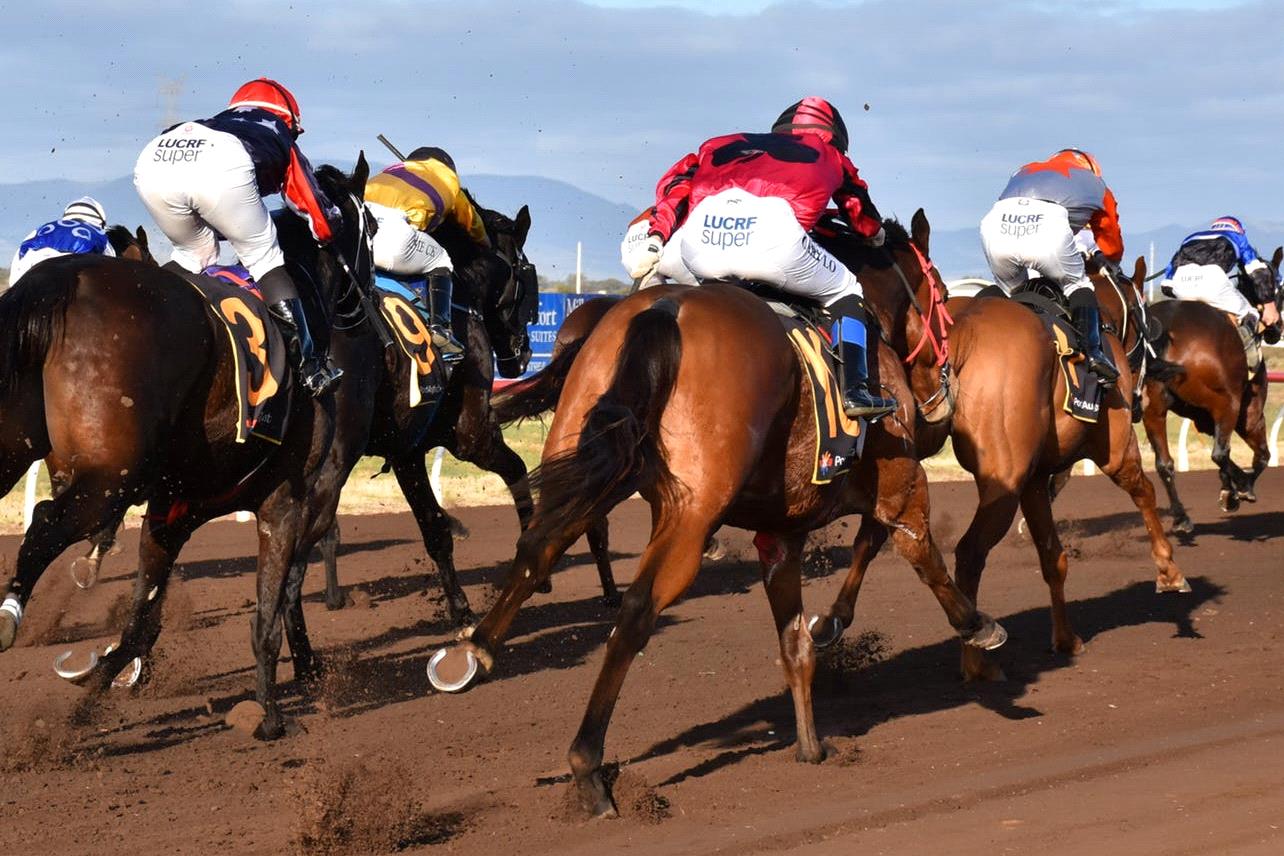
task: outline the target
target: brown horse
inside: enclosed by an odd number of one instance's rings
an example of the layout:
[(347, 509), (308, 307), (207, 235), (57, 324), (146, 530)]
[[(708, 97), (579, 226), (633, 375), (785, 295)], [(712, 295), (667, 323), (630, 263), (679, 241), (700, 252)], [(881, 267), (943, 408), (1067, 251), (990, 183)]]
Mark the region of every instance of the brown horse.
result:
[[(957, 546), (955, 576), (963, 592), (975, 601), (988, 554), (1009, 529), (1018, 506), (1023, 510), (1051, 596), (1054, 650), (1067, 654), (1079, 653), (1084, 645), (1071, 626), (1063, 593), (1068, 561), (1056, 531), (1051, 510), (1050, 479), (1082, 458), (1091, 459), (1134, 500), (1145, 522), (1157, 571), (1157, 591), (1189, 591), (1189, 586), (1175, 563), (1156, 510), (1153, 487), (1142, 472), (1139, 449), (1130, 416), (1136, 374), (1143, 358), (1145, 319), (1139, 292), (1146, 268), (1139, 258), (1132, 280), (1116, 283), (1099, 271), (1092, 278), (1105, 322), (1103, 340), (1111, 348), (1121, 375), (1117, 385), (1105, 392), (1098, 423), (1090, 425), (1069, 416), (1061, 407), (1067, 391), (1044, 323), (1026, 306), (1003, 297), (958, 298), (948, 303), (955, 322), (949, 334), (958, 389), (954, 418), (918, 432), (920, 458), (936, 453), (950, 437), (959, 463), (975, 477), (979, 498), (978, 512)], [(850, 572), (831, 610), (811, 622), (816, 643), (829, 645), (850, 625), (865, 571), (888, 535), (884, 522), (866, 516), (857, 535)], [(962, 659), (963, 675), (969, 679), (996, 679), (1003, 673), (981, 651), (965, 646)], [(928, 390), (918, 383), (919, 395)]]
[[(1219, 505), (1224, 512), (1236, 511), (1241, 501), (1256, 502), (1255, 483), (1269, 462), (1265, 409), (1268, 392), (1265, 364), (1251, 372), (1239, 334), (1225, 313), (1201, 302), (1165, 300), (1152, 305), (1151, 312), (1164, 329), (1162, 359), (1154, 363), (1146, 377), (1144, 423), (1149, 443), (1154, 451), (1156, 468), (1169, 496), (1174, 531), (1190, 535), (1195, 528), (1177, 492), (1174, 466), (1167, 438), (1167, 412), (1191, 419), (1200, 432), (1214, 437), (1211, 458), (1218, 468), (1221, 482)], [(1230, 457), (1230, 439), (1237, 432), (1253, 451), (1252, 470), (1246, 473)], [(1284, 247), (1273, 255), (1272, 266), (1275, 271), (1284, 257)]]
[[(280, 445), (235, 442), (239, 412), (229, 338), (205, 300), (178, 276), (140, 261), (79, 256), (44, 261), (0, 301), (0, 487), (8, 490), (30, 462), (43, 457), (53, 475), (54, 499), (40, 503), (18, 556), (16, 571), (0, 614), (0, 651), (11, 646), (34, 585), (48, 563), (70, 544), (117, 526), (128, 505), (147, 502), (132, 611), (119, 646), (87, 668), (59, 672), (102, 693), (132, 659), (147, 655), (160, 631), (160, 612), (174, 560), (194, 530), (210, 519), (237, 510), (255, 510), (259, 522), (258, 603), (250, 635), (257, 662), (257, 698), (266, 711), (262, 734), (278, 734), (282, 726), (274, 695), (287, 571), (301, 533), (303, 505), (332, 437), (331, 403), (289, 391), (289, 427)], [(368, 169), (363, 156), (351, 178), (328, 166), (317, 170), (318, 182), (343, 213), (336, 240), (319, 250), (301, 218), (283, 217), (277, 223), (286, 258), (309, 272), (317, 286), (322, 318), (345, 311), (371, 277), (369, 246), (361, 200)]]
[[(465, 643), (434, 655), (429, 672), (435, 687), (457, 691), (470, 685), (479, 667), (489, 672), (521, 604), (534, 592), (564, 550), (614, 506), (638, 490), (653, 508), (653, 532), (607, 645), (606, 658), (568, 758), (585, 807), (602, 816), (616, 812), (601, 772), (606, 727), (630, 664), (654, 631), (658, 615), (687, 589), (697, 575), (706, 538), (721, 524), (756, 530), (764, 583), (778, 633), (783, 667), (794, 701), (800, 761), (818, 762), (824, 756), (811, 711), (811, 681), (816, 661), (802, 610), (800, 564), (806, 533), (848, 513), (870, 513), (892, 528), (895, 545), (937, 597), (953, 627), (969, 645), (996, 648), (1005, 638), (1004, 630), (974, 607), (951, 581), (930, 533), (926, 476), (912, 454), (914, 439), (913, 397), (897, 353), (886, 342), (872, 337), (871, 356), (883, 384), (901, 402), (898, 412), (868, 429), (863, 455), (847, 475), (825, 485), (811, 482), (816, 427), (804, 368), (779, 320), (765, 302), (737, 285), (714, 282), (700, 287), (660, 286), (631, 295), (609, 311), (585, 341), (566, 378), (536, 479), (540, 493), (531, 527), (522, 535), (505, 590)], [(929, 271), (914, 266), (917, 288), (865, 289), (891, 342), (913, 341), (923, 319), (910, 308), (912, 299), (926, 306), (934, 288)], [(902, 229), (889, 251), (871, 251), (871, 256), (915, 258)]]

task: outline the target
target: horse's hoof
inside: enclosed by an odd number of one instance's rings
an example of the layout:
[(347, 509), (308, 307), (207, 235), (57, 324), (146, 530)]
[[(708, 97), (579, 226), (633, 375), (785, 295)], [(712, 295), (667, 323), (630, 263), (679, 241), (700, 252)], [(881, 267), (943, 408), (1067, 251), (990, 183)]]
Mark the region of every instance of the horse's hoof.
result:
[[(142, 661), (140, 657), (135, 657), (112, 679), (112, 686), (116, 688), (130, 688), (136, 685), (142, 674)], [(116, 648), (116, 644), (112, 643), (105, 650), (104, 655), (110, 654)]]
[(70, 565), (70, 575), (75, 585), (82, 590), (87, 590), (96, 584), (101, 564), (88, 556), (76, 558)]
[(465, 541), (469, 539), (471, 535), (470, 529), (461, 521), (457, 517), (450, 516), (450, 529), (453, 540), (458, 541)]
[(550, 594), (553, 590), (551, 579), (546, 578), (536, 586), (536, 592), (543, 594)]
[(826, 753), (823, 746), (818, 746), (813, 749), (809, 750), (803, 747), (801, 743), (796, 747), (795, 757), (797, 762), (812, 764), (820, 764), (826, 759)]
[(332, 611), (338, 611), (344, 609), (346, 606), (346, 598), (342, 591), (336, 599), (332, 599), (327, 595), (325, 602), (327, 610)]
[(1194, 527), (1192, 521), (1187, 517), (1184, 516), (1174, 521), (1172, 529), (1174, 533), (1182, 535), (1194, 535)]
[(1059, 642), (1054, 639), (1052, 647), (1053, 652), (1061, 655), (1073, 657), (1081, 655), (1086, 651), (1086, 646), (1078, 636), (1074, 636), (1069, 642)]
[(478, 677), (482, 664), (471, 645), (461, 645), (441, 649), (432, 656), (427, 667), (427, 675), (430, 683), (437, 691), (449, 693), (460, 693), (470, 688)]
[(815, 614), (808, 621), (807, 628), (815, 647), (819, 649), (825, 649), (838, 642), (844, 633), (845, 627), (836, 616), (831, 615), (826, 618)]
[(1190, 593), (1192, 589), (1188, 581), (1183, 576), (1178, 583), (1165, 582), (1161, 577), (1156, 582), (1156, 593)]
[(99, 654), (95, 651), (90, 652), (88, 664), (82, 668), (70, 668), (65, 665), (68, 660), (74, 656), (74, 651), (68, 650), (55, 658), (53, 666), (55, 673), (60, 677), (73, 683), (82, 684), (89, 675), (93, 672), (99, 661)]
[(981, 614), (982, 624), (980, 629), (969, 636), (963, 637), (964, 644), (983, 650), (993, 650), (999, 648), (1007, 641), (1008, 635), (1005, 629), (1000, 624), (989, 617)]
[(1238, 509), (1239, 505), (1239, 501), (1235, 495), (1229, 490), (1222, 490), (1219, 494), (1219, 506), (1222, 511), (1226, 513), (1232, 512)]
[(1237, 491), (1236, 498), (1240, 500), (1251, 503), (1257, 503), (1257, 498), (1253, 490), (1249, 490), (1247, 491)]
[(718, 561), (724, 558), (727, 554), (726, 548), (722, 541), (716, 537), (711, 537), (706, 545), (703, 555), (704, 558), (711, 561)]
[(5, 651), (12, 647), (17, 633), (18, 625), (15, 619), (6, 611), (0, 611), (0, 651)]

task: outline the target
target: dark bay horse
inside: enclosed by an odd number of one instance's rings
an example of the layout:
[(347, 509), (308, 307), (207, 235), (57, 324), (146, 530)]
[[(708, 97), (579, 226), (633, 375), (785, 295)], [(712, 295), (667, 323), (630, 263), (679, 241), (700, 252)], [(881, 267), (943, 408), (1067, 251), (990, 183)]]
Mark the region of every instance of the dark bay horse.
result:
[[(568, 759), (585, 806), (600, 816), (616, 812), (601, 771), (606, 728), (629, 666), (654, 631), (658, 615), (688, 588), (698, 571), (708, 536), (721, 524), (754, 530), (797, 723), (799, 760), (815, 762), (824, 757), (810, 708), (814, 653), (802, 608), (800, 566), (806, 533), (848, 513), (869, 513), (890, 526), (896, 546), (938, 598), (952, 626), (970, 644), (989, 649), (1003, 643), (1004, 630), (976, 609), (950, 579), (930, 533), (926, 476), (914, 456), (913, 396), (900, 363), (905, 354), (872, 337), (871, 354), (882, 383), (900, 402), (900, 411), (869, 428), (862, 457), (847, 475), (827, 484), (811, 483), (816, 428), (805, 370), (778, 318), (764, 301), (735, 284), (713, 283), (698, 287), (660, 286), (633, 294), (609, 310), (582, 345), (562, 389), (536, 480), (539, 497), (531, 525), (521, 537), (506, 587), (467, 641), (433, 656), (429, 677), (437, 688), (462, 691), (482, 669), (489, 672), (521, 604), (536, 590), (562, 552), (610, 509), (638, 490), (654, 510), (652, 535), (608, 641), (605, 660)], [(909, 301), (928, 305), (933, 286), (925, 269), (916, 276), (917, 289), (866, 290), (891, 341), (917, 340), (911, 328), (923, 322)], [(904, 241), (872, 255), (911, 254)]]
[[(1056, 531), (1051, 509), (1050, 479), (1082, 458), (1092, 459), (1136, 503), (1146, 525), (1157, 572), (1157, 591), (1190, 591), (1174, 560), (1155, 506), (1154, 488), (1142, 472), (1139, 448), (1131, 421), (1131, 403), (1143, 352), (1144, 311), (1139, 292), (1146, 269), (1139, 258), (1132, 279), (1114, 283), (1099, 271), (1091, 277), (1107, 325), (1103, 337), (1122, 373), (1117, 385), (1104, 394), (1099, 421), (1093, 426), (1072, 418), (1060, 407), (1067, 391), (1045, 325), (1030, 308), (1003, 297), (955, 298), (948, 305), (955, 322), (950, 330), (951, 358), (958, 387), (953, 418), (918, 431), (920, 459), (935, 454), (950, 437), (957, 460), (976, 480), (980, 506), (956, 548), (955, 577), (964, 594), (975, 601), (988, 554), (1007, 532), (1019, 505), (1024, 513), (1051, 596), (1054, 650), (1067, 654), (1079, 653), (1084, 646), (1069, 622), (1064, 592), (1068, 561)], [(850, 572), (830, 612), (812, 621), (817, 644), (832, 644), (853, 619), (855, 603), (867, 568), (888, 535), (884, 523), (866, 516), (858, 532)], [(964, 646), (962, 672), (967, 679), (998, 679), (1002, 673), (981, 651)], [(920, 397), (930, 390), (919, 380), (915, 385)]]
[[(267, 712), (261, 733), (278, 734), (282, 724), (274, 696), (286, 575), (302, 529), (304, 504), (333, 436), (332, 402), (290, 391), (289, 428), (280, 445), (235, 441), (239, 419), (229, 338), (206, 301), (178, 276), (141, 261), (77, 256), (46, 261), (0, 298), (0, 485), (7, 490), (31, 461), (44, 457), (53, 476), (54, 499), (40, 503), (21, 549), (0, 620), (0, 651), (11, 645), (35, 583), (49, 562), (71, 544), (117, 526), (128, 505), (147, 503), (140, 535), (140, 562), (131, 611), (120, 645), (89, 667), (59, 673), (102, 693), (129, 662), (148, 653), (160, 631), (160, 611), (175, 558), (194, 530), (208, 520), (236, 510), (256, 511), (259, 537), (257, 604), (250, 637), (257, 662), (256, 696)], [(320, 301), (321, 318), (345, 313), (371, 278), (369, 241), (361, 198), (369, 168), (361, 156), (351, 177), (329, 166), (317, 170), (318, 183), (343, 212), (334, 243), (319, 249), (301, 218), (278, 219), (279, 238), (289, 260), (311, 273)]]
[[(1146, 395), (1143, 422), (1156, 459), (1155, 465), (1169, 497), (1174, 532), (1193, 534), (1193, 525), (1177, 491), (1174, 466), (1167, 438), (1167, 415), (1170, 411), (1192, 420), (1199, 431), (1215, 438), (1211, 456), (1220, 473), (1219, 507), (1226, 512), (1237, 510), (1241, 501), (1256, 502), (1255, 483), (1269, 462), (1265, 409), (1268, 392), (1265, 362), (1258, 371), (1250, 371), (1238, 331), (1224, 312), (1197, 301), (1167, 300), (1154, 304), (1150, 311), (1164, 329), (1162, 360), (1152, 365), (1145, 384)], [(1230, 440), (1236, 432), (1253, 451), (1251, 471), (1246, 472), (1230, 458)], [(1270, 263), (1276, 272), (1284, 255), (1283, 248), (1277, 249)]]

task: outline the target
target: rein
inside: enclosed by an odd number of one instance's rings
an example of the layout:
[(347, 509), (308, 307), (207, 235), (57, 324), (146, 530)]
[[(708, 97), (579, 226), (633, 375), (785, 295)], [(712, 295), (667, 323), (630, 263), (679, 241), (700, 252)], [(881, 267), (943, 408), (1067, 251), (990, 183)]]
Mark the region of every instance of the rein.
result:
[(925, 312), (899, 263), (895, 262), (893, 266), (914, 308), (918, 313), (922, 322), (923, 331), (918, 343), (904, 360), (905, 365), (910, 365), (929, 343), (934, 357), (934, 365), (940, 370), (937, 390), (923, 402), (916, 402), (920, 413), (925, 417), (933, 412), (944, 402), (950, 400), (949, 328), (954, 322), (945, 304), (945, 287), (938, 288), (939, 279), (935, 274), (931, 263), (912, 241), (908, 244), (916, 256), (923, 277), (928, 281), (931, 291), (931, 302)]

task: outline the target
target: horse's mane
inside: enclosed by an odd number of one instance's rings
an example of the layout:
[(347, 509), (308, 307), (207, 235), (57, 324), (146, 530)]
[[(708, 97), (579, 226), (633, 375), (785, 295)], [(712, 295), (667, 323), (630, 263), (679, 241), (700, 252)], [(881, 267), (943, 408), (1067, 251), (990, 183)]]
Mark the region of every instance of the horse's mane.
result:
[(872, 247), (864, 237), (854, 232), (845, 223), (835, 222), (831, 217), (821, 221), (813, 232), (816, 242), (857, 273), (863, 268), (887, 269), (895, 262), (893, 251), (908, 249), (911, 243), (910, 235), (904, 226), (894, 218), (883, 219), (885, 241), (882, 247)]

